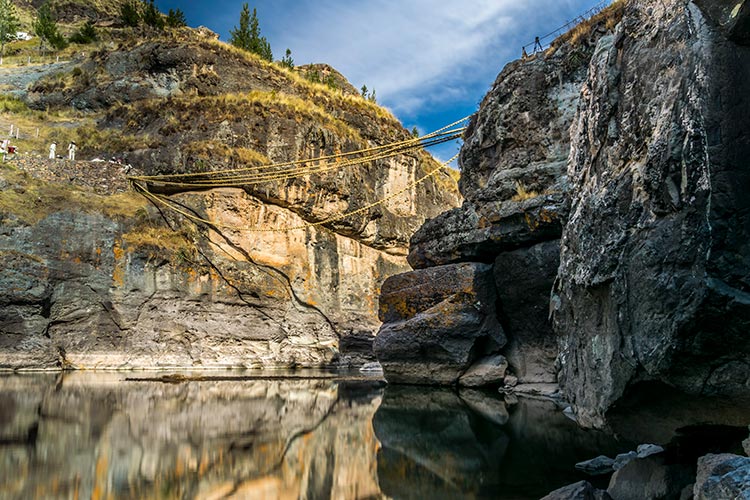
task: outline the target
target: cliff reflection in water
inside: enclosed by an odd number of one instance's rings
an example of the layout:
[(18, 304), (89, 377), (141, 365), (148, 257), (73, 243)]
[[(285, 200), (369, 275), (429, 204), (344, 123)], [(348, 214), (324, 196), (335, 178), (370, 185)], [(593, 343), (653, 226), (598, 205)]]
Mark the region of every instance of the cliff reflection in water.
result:
[(458, 394), (448, 390), (402, 387), (379, 388), (376, 383), (338, 379), (248, 380), (204, 379), (197, 381), (127, 381), (126, 375), (73, 373), (62, 375), (17, 375), (0, 377), (0, 498), (378, 498), (384, 495), (395, 498), (455, 497), (534, 498), (577, 479), (573, 463), (619, 447), (603, 434), (582, 432), (545, 402), (523, 401), (507, 409), (499, 396), (471, 391)]

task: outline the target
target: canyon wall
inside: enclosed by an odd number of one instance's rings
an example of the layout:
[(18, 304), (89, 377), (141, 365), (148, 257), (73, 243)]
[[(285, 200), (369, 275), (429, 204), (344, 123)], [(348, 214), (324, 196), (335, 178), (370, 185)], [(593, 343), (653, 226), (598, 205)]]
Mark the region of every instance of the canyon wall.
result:
[[(183, 211), (209, 222), (197, 224), (159, 204), (127, 192), (126, 175), (176, 174), (245, 168), (354, 151), (413, 138), (388, 111), (358, 95), (307, 80), (302, 76), (220, 42), (202, 30), (183, 29), (158, 32), (112, 31), (115, 41), (101, 44), (97, 50), (38, 74), (22, 68), (3, 68), (0, 78), (30, 82), (13, 93), (32, 109), (26, 115), (47, 117), (38, 125), (52, 140), (78, 140), (80, 162), (21, 160), (0, 169), (0, 369), (138, 369), (179, 367), (228, 368), (321, 366), (357, 364), (372, 358), (371, 343), (378, 328), (377, 299), (383, 279), (407, 269), (408, 238), (424, 220), (458, 204), (456, 180), (445, 170), (416, 185), (415, 181), (440, 166), (426, 152), (416, 149), (390, 157), (275, 181), (211, 189), (182, 187), (169, 190)], [(132, 167), (88, 160), (121, 158)], [(353, 211), (357, 214), (328, 222), (329, 218)]]
[[(461, 374), (489, 352), (507, 357), (512, 383), (556, 382), (584, 425), (604, 425), (603, 414), (626, 395), (648, 383), (665, 383), (690, 394), (730, 396), (737, 403), (750, 397), (748, 262), (748, 199), (750, 138), (748, 124), (750, 62), (747, 43), (749, 14), (746, 2), (628, 1), (615, 4), (554, 42), (551, 49), (505, 67), (472, 120), (461, 155), (463, 206), (427, 222), (412, 238), (409, 259), (415, 276), (469, 262), (491, 267), (495, 283), (480, 282), (481, 294), (495, 293), (494, 309), (500, 326), (473, 344), (464, 344), (459, 370), (445, 362), (451, 383), (461, 383)], [(388, 379), (399, 379), (423, 358), (402, 356), (399, 347), (422, 336), (421, 330), (404, 328), (435, 309), (436, 298), (427, 310), (403, 308), (400, 317), (384, 316), (397, 301), (390, 289), (405, 278), (395, 277), (385, 282), (380, 317), (387, 320), (375, 345)], [(443, 301), (476, 309), (478, 293), (440, 286)], [(408, 302), (412, 290), (430, 289), (429, 281), (402, 291), (400, 300)], [(508, 341), (503, 347), (485, 340), (502, 334)], [(456, 337), (444, 335), (443, 345), (456, 346)], [(461, 313), (447, 316), (443, 324), (453, 324)], [(481, 337), (475, 328), (461, 339)]]

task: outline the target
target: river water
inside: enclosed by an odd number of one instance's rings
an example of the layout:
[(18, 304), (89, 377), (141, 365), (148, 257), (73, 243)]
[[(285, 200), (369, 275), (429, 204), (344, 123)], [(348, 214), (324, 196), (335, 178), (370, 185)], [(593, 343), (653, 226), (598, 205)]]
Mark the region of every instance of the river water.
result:
[(624, 443), (602, 433), (581, 430), (549, 402), (522, 399), (506, 403), (498, 393), (385, 385), (377, 380), (326, 373), (304, 373), (305, 378), (287, 378), (290, 374), (204, 373), (197, 376), (160, 378), (151, 374), (74, 372), (62, 374), (0, 376), (0, 498), (306, 498), (310, 499), (419, 498), (538, 498), (558, 487), (583, 479), (572, 466), (578, 461), (631, 449), (633, 443)]

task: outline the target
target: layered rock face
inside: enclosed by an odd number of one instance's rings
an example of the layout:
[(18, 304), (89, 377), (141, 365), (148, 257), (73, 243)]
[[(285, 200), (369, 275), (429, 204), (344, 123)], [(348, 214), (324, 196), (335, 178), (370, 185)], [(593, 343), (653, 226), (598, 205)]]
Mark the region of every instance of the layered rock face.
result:
[[(499, 76), (469, 125), (460, 157), (462, 174), (459, 187), (465, 199), (463, 205), (426, 222), (412, 237), (408, 262), (417, 270), (404, 277), (395, 277), (385, 283), (381, 304), (381, 318), (384, 322), (376, 346), (376, 352), (388, 379), (424, 383), (453, 383), (481, 356), (501, 351), (507, 358), (512, 373), (524, 383), (550, 383), (555, 381), (554, 364), (556, 345), (548, 318), (549, 298), (559, 259), (559, 240), (567, 211), (565, 166), (569, 152), (569, 128), (574, 119), (580, 87), (586, 76), (586, 63), (597, 37), (606, 29), (599, 25), (575, 45), (565, 42), (558, 45), (555, 53), (509, 64)], [(466, 342), (461, 348), (462, 360), (459, 365), (433, 357), (423, 358), (426, 351), (417, 347), (424, 342), (421, 320), (426, 314), (434, 316), (441, 324), (433, 328), (434, 332), (446, 330), (444, 342), (452, 351), (458, 338), (483, 338), (482, 349)], [(476, 281), (470, 294), (442, 276), (461, 272), (467, 265), (495, 277)], [(494, 332), (484, 332), (476, 321), (466, 333), (465, 310), (479, 311), (484, 306), (486, 314), (495, 314)], [(426, 310), (406, 308), (393, 311), (394, 298), (407, 303), (418, 301), (423, 294), (440, 293), (442, 302)], [(433, 367), (418, 375), (413, 370), (423, 362)], [(399, 346), (413, 343), (408, 358)], [(449, 377), (434, 375), (440, 363)], [(481, 307), (475, 306), (477, 296), (484, 296)], [(421, 285), (400, 286), (405, 282), (415, 282)], [(443, 304), (453, 304), (451, 312)]]
[[(130, 195), (99, 196), (61, 184), (49, 184), (22, 177), (13, 168), (0, 170), (0, 256), (4, 263), (0, 279), (0, 369), (315, 366), (354, 362), (371, 355), (371, 344), (379, 325), (377, 297), (384, 278), (406, 270), (407, 238), (424, 220), (458, 204), (455, 180), (445, 171), (416, 186), (413, 182), (439, 165), (424, 152), (413, 151), (398, 156), (316, 174), (232, 188), (172, 189), (173, 199), (189, 212), (211, 223), (197, 225), (155, 203)], [(79, 130), (82, 157), (122, 155), (142, 173), (152, 174), (229, 169), (329, 155), (411, 138), (392, 116), (372, 102), (316, 84), (187, 29), (134, 39), (120, 33), (121, 41), (60, 69), (61, 75), (43, 77), (18, 94), (31, 106), (84, 110), (99, 121)], [(75, 173), (98, 185), (96, 163)], [(315, 226), (330, 217), (360, 209), (357, 215)], [(303, 227), (294, 231), (274, 231), (286, 227)]]
[(748, 134), (750, 101), (750, 47), (742, 43), (743, 1), (725, 9), (722, 2), (629, 2), (624, 20), (613, 35), (600, 39), (582, 92), (578, 116), (572, 131), (572, 150), (569, 165), (572, 207), (562, 240), (560, 269), (553, 299), (555, 326), (560, 335), (561, 382), (567, 397), (578, 406), (582, 421), (593, 423), (637, 381), (660, 380), (692, 394), (717, 394), (746, 398), (750, 393), (750, 336), (750, 302), (748, 272), (750, 268), (748, 203), (750, 138)]

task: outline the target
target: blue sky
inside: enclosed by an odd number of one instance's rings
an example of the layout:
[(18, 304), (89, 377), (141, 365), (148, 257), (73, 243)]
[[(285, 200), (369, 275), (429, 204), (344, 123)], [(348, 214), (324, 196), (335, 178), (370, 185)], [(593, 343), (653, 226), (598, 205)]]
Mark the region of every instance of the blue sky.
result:
[[(257, 8), (261, 32), (269, 41), (276, 59), (280, 59), (288, 47), (296, 64), (328, 63), (344, 74), (355, 87), (359, 88), (364, 84), (376, 90), (378, 102), (388, 108), (410, 129), (416, 125), (421, 132), (429, 132), (474, 112), (504, 65), (520, 56), (522, 46), (551, 31), (595, 5), (601, 0), (449, 0), (439, 2), (424, 0), (319, 0), (313, 1), (277, 0), (248, 1), (250, 8)], [(231, 29), (238, 24), (243, 0), (186, 1), (182, 0), (155, 0), (163, 13), (172, 8), (182, 8), (191, 27), (205, 26), (220, 34), (222, 40), (227, 41)], [(446, 159), (458, 151), (458, 144), (447, 144), (430, 151), (437, 156)]]

